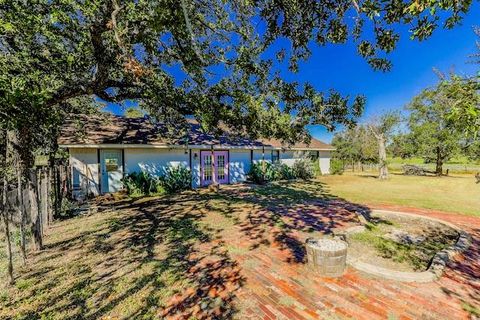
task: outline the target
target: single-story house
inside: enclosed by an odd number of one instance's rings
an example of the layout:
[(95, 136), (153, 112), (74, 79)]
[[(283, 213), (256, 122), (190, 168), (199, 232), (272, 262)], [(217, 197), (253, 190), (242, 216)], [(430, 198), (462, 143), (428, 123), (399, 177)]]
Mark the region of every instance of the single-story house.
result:
[(190, 169), (192, 176), (192, 187), (195, 188), (208, 185), (212, 183), (227, 184), (245, 181), (252, 164), (259, 161), (280, 162), (291, 166), (296, 159), (307, 155), (319, 162), (319, 167), (322, 174), (328, 174), (330, 169), (330, 160), (333, 147), (313, 138), (309, 144), (299, 143), (287, 146), (276, 140), (254, 140), (230, 136), (226, 134), (218, 137), (202, 132), (200, 125), (192, 120), (188, 120), (189, 129), (186, 135), (179, 138), (172, 138), (166, 132), (167, 128), (158, 124), (154, 124), (147, 118), (128, 118), (112, 115), (103, 115), (99, 116), (85, 116), (67, 121), (63, 127), (59, 140), (59, 146), (69, 151), (72, 182), (75, 197), (89, 193), (95, 195), (119, 191), (123, 188), (121, 180), (128, 173), (144, 171), (154, 175), (162, 175), (167, 167), (182, 165)]

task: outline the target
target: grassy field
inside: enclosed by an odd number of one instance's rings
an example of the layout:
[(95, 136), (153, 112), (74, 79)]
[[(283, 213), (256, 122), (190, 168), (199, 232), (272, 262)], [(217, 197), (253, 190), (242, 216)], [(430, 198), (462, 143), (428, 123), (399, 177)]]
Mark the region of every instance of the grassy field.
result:
[(364, 204), (389, 204), (438, 210), (476, 216), (480, 216), (480, 184), (476, 184), (473, 175), (457, 175), (445, 177), (437, 177), (429, 176), (425, 177), (405, 176), (398, 174), (391, 174), (387, 181), (381, 181), (375, 178), (376, 172), (367, 173), (345, 173), (341, 175), (333, 175), (320, 178), (321, 182), (325, 183), (331, 193), (352, 202)]
[[(470, 161), (465, 157), (457, 157), (459, 158), (454, 158), (449, 161), (442, 167), (445, 172), (448, 169), (450, 173), (466, 174), (471, 173), (480, 172), (480, 162), (474, 162)], [(402, 172), (402, 166), (406, 164), (421, 166), (422, 167), (432, 171), (435, 169), (435, 164), (431, 163), (425, 164), (423, 159), (419, 158), (402, 159), (400, 158), (392, 158), (388, 159), (388, 169), (399, 172)]]

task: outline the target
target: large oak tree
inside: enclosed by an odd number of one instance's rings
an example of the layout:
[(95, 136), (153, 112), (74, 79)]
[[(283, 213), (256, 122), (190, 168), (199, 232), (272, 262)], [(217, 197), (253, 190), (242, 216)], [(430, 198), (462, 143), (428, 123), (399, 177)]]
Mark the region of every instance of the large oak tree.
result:
[[(311, 46), (355, 41), (359, 52), (374, 69), (387, 70), (392, 66), (384, 55), (394, 49), (400, 37), (397, 26), (410, 25), (411, 37), (422, 40), (430, 36), (437, 26), (453, 27), (470, 8), (471, 0), (367, 1), (347, 0), (269, 0), (265, 1), (245, 0), (89, 0), (2, 0), (0, 4), (0, 70), (0, 113), (3, 119), (19, 117), (22, 113), (45, 112), (69, 99), (86, 95), (94, 95), (106, 101), (117, 102), (133, 99), (158, 120), (180, 123), (185, 115), (196, 115), (206, 130), (215, 130), (219, 121), (252, 137), (271, 136), (289, 141), (308, 138), (306, 124), (321, 124), (332, 130), (336, 124), (350, 124), (361, 113), (364, 102), (362, 95), (352, 99), (333, 91), (326, 93), (317, 92), (311, 85), (285, 81), (278, 72), (276, 59), (288, 63), (292, 72), (297, 70), (299, 61), (309, 59)], [(288, 49), (280, 47), (274, 58), (264, 53), (279, 39), (289, 40)]]

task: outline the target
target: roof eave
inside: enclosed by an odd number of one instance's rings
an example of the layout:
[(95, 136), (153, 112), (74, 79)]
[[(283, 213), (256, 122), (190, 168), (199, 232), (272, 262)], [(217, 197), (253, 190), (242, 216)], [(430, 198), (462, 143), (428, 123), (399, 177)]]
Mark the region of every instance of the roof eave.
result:
[(235, 146), (218, 144), (206, 145), (182, 145), (174, 144), (170, 145), (164, 144), (90, 144), (86, 143), (84, 144), (59, 144), (59, 146), (63, 148), (74, 149), (206, 149), (210, 149), (214, 148), (219, 149), (231, 149), (264, 150), (286, 150), (299, 151), (303, 150), (322, 151), (332, 151), (336, 149), (332, 148), (321, 148), (303, 147), (305, 148), (297, 147), (286, 147), (264, 146), (251, 146), (247, 145), (243, 146)]

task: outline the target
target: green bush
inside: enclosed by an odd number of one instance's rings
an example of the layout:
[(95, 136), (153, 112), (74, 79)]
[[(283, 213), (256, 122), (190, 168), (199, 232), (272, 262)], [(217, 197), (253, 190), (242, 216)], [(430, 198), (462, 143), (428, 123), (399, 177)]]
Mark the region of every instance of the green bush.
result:
[(192, 180), (191, 174), (190, 170), (182, 166), (173, 166), (167, 168), (165, 175), (159, 178), (161, 185), (167, 193), (173, 193), (178, 192), (183, 190), (187, 190), (191, 188)]
[(126, 189), (129, 196), (138, 196), (149, 195), (153, 193), (157, 193), (158, 189), (158, 180), (149, 173), (141, 172), (133, 172), (124, 177), (122, 181)]
[[(266, 162), (256, 162), (258, 163), (253, 163), (248, 174), (248, 179), (253, 182), (258, 184), (262, 184), (268, 182), (266, 173), (267, 171), (267, 167), (272, 165), (270, 163)], [(265, 173), (264, 175), (264, 171), (265, 169)]]
[(314, 177), (314, 171), (312, 161), (309, 159), (301, 158), (303, 159), (296, 159), (292, 167), (295, 177), (301, 179), (305, 180), (310, 179)]
[(295, 179), (296, 177), (294, 172), (292, 168), (285, 164), (281, 164), (279, 170), (281, 178), (279, 179), (284, 180), (288, 180)]
[(330, 173), (336, 175), (342, 175), (344, 171), (343, 164), (343, 163), (341, 160), (333, 158), (331, 161)]
[(322, 175), (321, 169), (320, 167), (320, 163), (318, 158), (315, 158), (311, 160), (312, 164), (312, 169), (315, 177), (318, 177)]
[(261, 184), (272, 181), (285, 180), (290, 180), (296, 178), (295, 174), (292, 168), (285, 164), (277, 163), (279, 162), (273, 163), (260, 161), (256, 163), (252, 164), (250, 171), (248, 175), (249, 180), (257, 184)]

